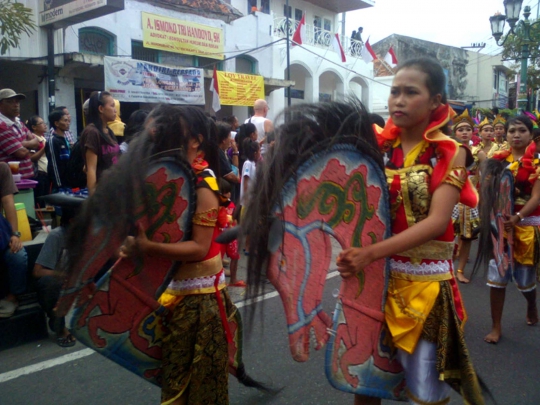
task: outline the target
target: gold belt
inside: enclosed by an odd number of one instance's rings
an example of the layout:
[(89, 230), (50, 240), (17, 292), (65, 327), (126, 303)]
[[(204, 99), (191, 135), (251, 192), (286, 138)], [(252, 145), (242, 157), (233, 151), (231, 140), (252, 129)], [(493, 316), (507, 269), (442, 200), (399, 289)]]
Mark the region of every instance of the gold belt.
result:
[(407, 257), (413, 259), (411, 262), (416, 263), (416, 262), (420, 263), (420, 260), (451, 260), (453, 255), (454, 243), (450, 242), (431, 240), (421, 245), (397, 254), (397, 256)]

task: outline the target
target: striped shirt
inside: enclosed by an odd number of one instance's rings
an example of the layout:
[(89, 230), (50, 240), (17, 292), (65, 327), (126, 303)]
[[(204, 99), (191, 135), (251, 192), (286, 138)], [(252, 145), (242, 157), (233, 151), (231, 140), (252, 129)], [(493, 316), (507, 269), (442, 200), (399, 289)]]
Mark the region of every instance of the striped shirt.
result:
[(13, 154), (24, 147), (21, 142), (28, 140), (33, 139), (34, 135), (16, 118), (15, 122), (0, 113), (0, 161), (8, 163), (10, 161), (19, 161), (19, 173), (23, 179), (31, 179), (35, 176), (32, 162), (29, 155), (25, 158), (21, 160), (14, 157)]

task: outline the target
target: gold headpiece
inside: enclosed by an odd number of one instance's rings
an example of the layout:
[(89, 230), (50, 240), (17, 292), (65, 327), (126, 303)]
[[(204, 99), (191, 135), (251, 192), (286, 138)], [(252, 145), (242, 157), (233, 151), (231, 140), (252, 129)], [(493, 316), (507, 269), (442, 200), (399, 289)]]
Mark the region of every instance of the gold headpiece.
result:
[(506, 123), (506, 121), (499, 113), (495, 118), (493, 122), (493, 126), (500, 124), (504, 126)]
[(487, 116), (486, 116), (483, 121), (479, 124), (478, 125), (478, 130), (480, 131), (487, 125), (493, 126), (492, 122), (489, 120)]
[(460, 124), (465, 123), (469, 124), (473, 129), (474, 127), (474, 123), (472, 119), (469, 114), (467, 109), (465, 109), (463, 113), (460, 115), (453, 118), (453, 131), (455, 132), (457, 128)]

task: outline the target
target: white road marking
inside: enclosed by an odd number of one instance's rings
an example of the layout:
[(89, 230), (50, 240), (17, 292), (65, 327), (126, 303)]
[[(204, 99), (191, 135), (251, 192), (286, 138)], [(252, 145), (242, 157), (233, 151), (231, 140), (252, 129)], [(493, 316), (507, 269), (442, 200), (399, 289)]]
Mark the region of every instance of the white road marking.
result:
[[(81, 350), (35, 364), (0, 374), (0, 384), (22, 376), (32, 374), (38, 372), (60, 365), (82, 358), (89, 356), (95, 353), (95, 351), (91, 349), (88, 348)], [(273, 291), (260, 296), (252, 300), (244, 301), (244, 300), (236, 303), (237, 308), (241, 308), (248, 305), (275, 297), (279, 295), (278, 291)], [(339, 275), (339, 271), (334, 271), (327, 274), (326, 279), (334, 278)]]
[(49, 360), (44, 361), (36, 364), (24, 367), (11, 371), (0, 374), (0, 383), (1, 383), (17, 378), (21, 376), (26, 375), (45, 370), (49, 368), (82, 358), (90, 355), (96, 352), (91, 349), (87, 348), (76, 352), (71, 353)]

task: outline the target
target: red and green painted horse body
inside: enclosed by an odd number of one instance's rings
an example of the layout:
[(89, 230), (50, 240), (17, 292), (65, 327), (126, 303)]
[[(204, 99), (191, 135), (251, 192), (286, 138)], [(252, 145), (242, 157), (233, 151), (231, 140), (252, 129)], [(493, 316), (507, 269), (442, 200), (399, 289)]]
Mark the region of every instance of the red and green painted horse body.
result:
[(282, 222), (280, 245), (271, 248), (272, 254), (267, 272), (268, 278), (279, 292), (285, 307), (291, 353), (296, 361), (306, 361), (309, 357), (310, 335), (315, 334), (316, 350), (326, 345), (326, 376), (334, 387), (347, 392), (399, 400), (403, 399), (404, 380), (401, 366), (394, 358), (390, 335), (385, 326), (384, 311), (388, 273), (386, 260), (379, 260), (364, 269), (355, 277), (342, 280), (333, 317), (322, 308), (322, 295), (329, 271), (332, 266), (332, 239), (342, 248), (366, 246), (381, 241), (390, 234), (390, 220), (386, 180), (381, 168), (352, 144), (336, 144), (317, 153), (301, 165), (295, 175), (289, 179), (281, 194), (281, 200), (274, 210), (275, 219)]

